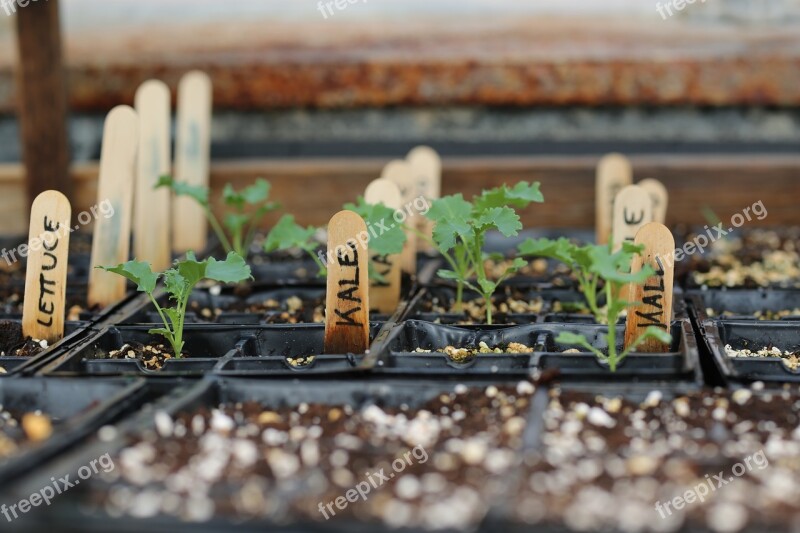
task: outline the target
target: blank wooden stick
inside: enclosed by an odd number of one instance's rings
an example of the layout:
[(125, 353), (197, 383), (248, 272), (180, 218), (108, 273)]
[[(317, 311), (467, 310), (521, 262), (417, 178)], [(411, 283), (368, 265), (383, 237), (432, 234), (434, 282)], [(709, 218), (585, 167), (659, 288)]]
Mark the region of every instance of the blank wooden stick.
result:
[(626, 186), (632, 183), (633, 172), (630, 162), (626, 157), (620, 154), (612, 153), (603, 157), (598, 164), (596, 175), (596, 239), (598, 244), (606, 244), (611, 234), (614, 209), (614, 201), (618, 193)]
[[(371, 254), (372, 263), (377, 272), (384, 277), (385, 281), (378, 281), (370, 280), (370, 298), (371, 308), (383, 313), (392, 314), (397, 308), (400, 300), (401, 278), (400, 255), (379, 256), (375, 254)], [(366, 189), (364, 199), (368, 204), (382, 204), (389, 208), (396, 210), (401, 208), (400, 191), (394, 182), (384, 179), (379, 179), (371, 182)]]
[[(406, 158), (412, 169), (412, 174), (417, 184), (417, 196), (425, 199), (430, 202), (441, 197), (441, 160), (437, 152), (428, 146), (418, 146), (409, 152)], [(417, 228), (431, 239), (434, 226), (433, 222), (421, 215), (417, 214), (418, 223)], [(419, 248), (428, 250), (433, 249), (431, 244), (420, 239), (418, 240)]]
[[(192, 71), (183, 76), (179, 84), (177, 110), (177, 121), (175, 159), (175, 180), (207, 188), (209, 187), (210, 134), (212, 109), (212, 87), (210, 79), (204, 72)], [(176, 197), (173, 201), (173, 250), (179, 254), (190, 250), (200, 252), (206, 248), (208, 225), (203, 208), (189, 197)]]
[(40, 193), (34, 201), (31, 209), (26, 278), (22, 325), (24, 336), (53, 343), (64, 337), (65, 298), (67, 279), (68, 255), (71, 224), (71, 207), (68, 199), (58, 191), (51, 190)]
[(623, 241), (633, 241), (639, 229), (646, 224), (653, 221), (652, 201), (646, 190), (636, 185), (630, 185), (623, 188), (617, 195), (614, 201), (613, 236), (612, 235), (614, 250), (621, 248)]
[[(393, 160), (385, 166), (380, 179), (387, 179), (395, 183), (400, 190), (402, 206), (413, 205), (413, 201), (417, 194), (416, 184), (411, 166), (406, 160)], [(407, 239), (401, 257), (402, 270), (412, 275), (416, 274), (416, 255), (417, 241), (416, 234), (409, 230), (406, 233)], [(416, 223), (415, 218), (408, 218), (404, 222), (412, 228)], [(402, 211), (408, 217), (407, 211)]]
[(170, 91), (166, 84), (157, 80), (149, 80), (141, 85), (137, 91), (135, 99), (135, 106), (139, 119), (139, 144), (134, 205), (134, 255), (138, 260), (150, 262), (155, 271), (161, 271), (171, 265), (170, 226), (171, 213), (170, 204), (170, 191), (166, 188), (153, 189), (159, 177), (169, 174), (171, 161), (170, 152), (171, 148), (170, 127), (171, 116), (170, 105)]
[(351, 211), (341, 211), (331, 218), (328, 227), (328, 267), (324, 348), (326, 354), (364, 354), (369, 346), (369, 309), (368, 250), (365, 244), (368, 239), (366, 224), (360, 216)]
[[(643, 285), (630, 284), (628, 301), (641, 303), (628, 309), (625, 336), (625, 347), (631, 346), (648, 326), (655, 326), (669, 332), (672, 318), (673, 287), (674, 275), (674, 260), (673, 256), (675, 248), (674, 238), (668, 228), (661, 223), (654, 222), (644, 225), (637, 233), (634, 242), (645, 246), (643, 253), (633, 258), (631, 272), (639, 272), (645, 264), (651, 266), (655, 272)], [(636, 351), (648, 353), (659, 353), (668, 351), (669, 347), (655, 339), (647, 339), (637, 347)]]
[(107, 116), (104, 127), (98, 187), (98, 204), (105, 202), (113, 207), (113, 215), (107, 218), (99, 217), (95, 222), (90, 266), (88, 302), (90, 306), (107, 306), (121, 300), (126, 294), (124, 277), (95, 268), (97, 266), (113, 266), (129, 260), (133, 190), (138, 140), (138, 118), (135, 111), (129, 106), (116, 106)]
[(664, 224), (666, 220), (666, 216), (668, 205), (668, 192), (665, 186), (658, 180), (652, 178), (648, 178), (636, 183), (646, 190), (650, 196), (653, 204), (653, 213), (654, 221)]

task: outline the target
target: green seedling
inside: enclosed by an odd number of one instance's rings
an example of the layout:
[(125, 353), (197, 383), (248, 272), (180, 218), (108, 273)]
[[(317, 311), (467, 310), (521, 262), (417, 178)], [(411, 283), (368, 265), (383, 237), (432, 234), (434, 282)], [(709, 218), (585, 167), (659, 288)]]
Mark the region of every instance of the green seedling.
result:
[(278, 203), (269, 201), (269, 195), (271, 187), (269, 182), (260, 178), (253, 184), (240, 191), (235, 191), (231, 185), (227, 183), (223, 191), (223, 203), (229, 211), (225, 215), (221, 224), (212, 210), (209, 198), (209, 192), (207, 188), (175, 181), (171, 176), (161, 176), (155, 187), (169, 187), (176, 195), (189, 197), (196, 201), (203, 209), (210, 225), (226, 252), (235, 252), (246, 259), (255, 232), (261, 219), (268, 213), (274, 211), (280, 207)]
[[(151, 329), (148, 333), (162, 335), (169, 343), (176, 358), (181, 358), (184, 344), (183, 336), (187, 304), (193, 288), (202, 280), (210, 280), (225, 283), (236, 283), (252, 277), (250, 268), (239, 254), (231, 251), (224, 261), (218, 261), (213, 258), (198, 262), (193, 252), (188, 252), (185, 259), (176, 261), (173, 267), (162, 273), (153, 272), (149, 263), (135, 260), (129, 261), (113, 267), (98, 266), (98, 268), (121, 275), (137, 285), (137, 290), (147, 294), (158, 313), (164, 327)], [(159, 279), (163, 278), (164, 287), (172, 306), (160, 306), (154, 295)]]
[[(402, 225), (393, 223), (394, 211), (382, 204), (367, 204), (361, 196), (355, 204), (351, 203), (345, 205), (344, 209), (355, 212), (364, 219), (368, 229), (368, 236), (353, 236), (363, 242), (367, 242), (370, 255), (375, 254), (381, 256), (398, 254), (402, 251), (406, 238)], [(306, 252), (312, 257), (319, 268), (317, 275), (324, 278), (327, 274), (327, 269), (325, 264), (318, 253), (321, 244), (316, 237), (319, 230), (313, 226), (303, 227), (297, 224), (293, 216), (287, 214), (282, 217), (270, 232), (265, 242), (264, 248), (266, 252), (283, 251), (298, 249)], [(383, 277), (377, 271), (370, 259), (369, 270), (370, 278), (379, 281), (384, 281)]]
[[(631, 284), (641, 285), (655, 272), (647, 264), (637, 273), (630, 273), (630, 267), (633, 257), (643, 252), (643, 246), (625, 242), (619, 251), (612, 253), (612, 244), (578, 246), (564, 238), (554, 240), (544, 239), (529, 239), (519, 245), (518, 250), (521, 256), (545, 257), (561, 261), (570, 267), (578, 280), (579, 287), (584, 296), (588, 308), (598, 323), (608, 325), (606, 337), (608, 349), (607, 354), (591, 345), (583, 335), (562, 331), (555, 341), (560, 343), (580, 346), (593, 353), (601, 360), (608, 363), (610, 371), (615, 372), (619, 364), (646, 339), (654, 338), (668, 345), (671, 341), (671, 334), (651, 325), (629, 346), (618, 353), (616, 343), (616, 325), (621, 313), (629, 307), (639, 303), (627, 301), (624, 289)], [(604, 294), (606, 302), (605, 307), (598, 307), (599, 294)]]
[(461, 311), (463, 301), (463, 292), (465, 287), (480, 293), (486, 305), (486, 324), (492, 324), (492, 310), (491, 299), (498, 286), (527, 263), (522, 259), (517, 257), (498, 279), (489, 279), (484, 264), (485, 260), (493, 256), (486, 254), (483, 249), (487, 232), (495, 230), (507, 237), (515, 236), (522, 228), (520, 218), (515, 209), (527, 208), (531, 203), (544, 201), (538, 183), (519, 182), (513, 187), (502, 186), (484, 191), (470, 202), (464, 199), (461, 193), (434, 200), (425, 216), (434, 222), (433, 243), (451, 268), (438, 271), (441, 278), (454, 280), (456, 284), (456, 294), (455, 311)]

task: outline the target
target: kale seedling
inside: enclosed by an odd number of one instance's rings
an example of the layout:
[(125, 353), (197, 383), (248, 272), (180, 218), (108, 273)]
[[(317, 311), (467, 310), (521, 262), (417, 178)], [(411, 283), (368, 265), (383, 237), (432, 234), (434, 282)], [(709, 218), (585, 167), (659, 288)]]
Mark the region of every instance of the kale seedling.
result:
[[(150, 329), (149, 333), (164, 336), (171, 346), (176, 358), (181, 358), (184, 344), (183, 333), (188, 299), (194, 287), (202, 280), (206, 279), (225, 283), (236, 283), (252, 277), (250, 268), (239, 254), (231, 251), (224, 261), (217, 261), (213, 258), (198, 262), (193, 252), (188, 252), (185, 260), (177, 260), (173, 267), (162, 273), (154, 273), (149, 263), (135, 260), (129, 261), (114, 267), (99, 266), (98, 268), (121, 275), (135, 283), (139, 291), (146, 293), (155, 307), (165, 327)], [(163, 277), (164, 287), (174, 305), (170, 307), (160, 305), (154, 295), (159, 277)]]
[(223, 202), (231, 211), (226, 213), (221, 224), (211, 209), (208, 188), (175, 181), (171, 176), (162, 176), (155, 187), (169, 187), (176, 195), (189, 197), (196, 201), (203, 209), (212, 228), (226, 252), (233, 251), (243, 257), (247, 257), (250, 244), (258, 224), (264, 215), (279, 208), (279, 204), (268, 200), (271, 187), (269, 182), (260, 178), (253, 184), (237, 192), (228, 182), (223, 191)]
[[(382, 204), (369, 204), (364, 201), (363, 197), (359, 197), (356, 204), (349, 203), (343, 207), (356, 213), (364, 219), (369, 233), (368, 248), (370, 252), (381, 256), (398, 254), (402, 251), (406, 238), (402, 225), (394, 224), (393, 219), (394, 211)], [(292, 215), (284, 215), (273, 228), (270, 232), (265, 242), (264, 249), (268, 252), (283, 250), (299, 249), (308, 253), (314, 260), (319, 267), (318, 276), (323, 277), (327, 275), (326, 265), (319, 256), (317, 252), (321, 245), (315, 237), (318, 229), (311, 226), (305, 228), (297, 224)], [(379, 281), (385, 281), (370, 260), (370, 278)]]
[[(624, 242), (620, 251), (612, 252), (612, 244), (577, 246), (566, 239), (562, 238), (554, 241), (549, 239), (527, 240), (518, 246), (520, 255), (552, 258), (567, 264), (574, 272), (589, 309), (598, 323), (608, 325), (606, 337), (608, 348), (607, 354), (591, 345), (583, 335), (566, 332), (561, 332), (555, 342), (580, 346), (593, 353), (601, 360), (607, 362), (611, 371), (615, 372), (618, 365), (647, 338), (654, 338), (668, 345), (671, 341), (670, 334), (654, 326), (649, 326), (632, 344), (618, 354), (616, 344), (616, 324), (622, 312), (628, 307), (639, 303), (626, 301), (622, 290), (630, 284), (642, 284), (655, 272), (648, 264), (635, 274), (629, 272), (633, 256), (641, 253), (645, 247)], [(603, 308), (598, 306), (598, 296), (601, 290), (605, 296), (606, 304)]]
[[(479, 293), (485, 301), (487, 325), (492, 323), (492, 309), (491, 298), (498, 286), (527, 263), (518, 257), (497, 280), (488, 279), (484, 262), (489, 257), (483, 250), (486, 234), (489, 230), (496, 230), (507, 237), (515, 236), (523, 228), (515, 208), (527, 208), (531, 203), (544, 201), (538, 183), (519, 182), (513, 187), (502, 186), (484, 191), (471, 202), (464, 199), (461, 193), (434, 200), (425, 216), (434, 222), (433, 243), (451, 267), (439, 271), (438, 276), (456, 281), (456, 295), (455, 310), (460, 312), (463, 300), (463, 288), (467, 287)], [(475, 276), (475, 284), (470, 280)]]

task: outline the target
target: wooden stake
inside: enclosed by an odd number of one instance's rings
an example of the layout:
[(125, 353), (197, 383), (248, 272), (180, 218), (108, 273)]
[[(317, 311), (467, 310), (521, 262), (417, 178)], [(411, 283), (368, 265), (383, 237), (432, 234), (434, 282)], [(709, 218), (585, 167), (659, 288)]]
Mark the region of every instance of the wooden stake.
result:
[[(210, 79), (204, 72), (193, 71), (183, 76), (179, 84), (178, 94), (175, 160), (175, 180), (203, 187), (209, 188), (210, 133), (212, 109), (212, 87)], [(180, 254), (190, 250), (200, 253), (207, 247), (208, 224), (203, 210), (193, 199), (186, 197), (176, 197), (173, 201), (173, 250)]]
[(71, 207), (68, 199), (58, 191), (51, 190), (40, 193), (34, 201), (31, 210), (25, 291), (23, 306), (22, 328), (24, 336), (53, 343), (63, 338), (64, 332), (65, 306), (69, 242), (71, 227)]
[(612, 238), (614, 251), (620, 249), (623, 241), (633, 241), (639, 229), (646, 224), (652, 222), (653, 218), (652, 202), (646, 190), (636, 185), (630, 185), (623, 188), (617, 195), (614, 201), (613, 233)]
[(153, 189), (160, 176), (169, 174), (171, 161), (170, 152), (171, 148), (170, 127), (171, 116), (170, 103), (170, 91), (166, 84), (157, 80), (149, 80), (141, 85), (137, 91), (135, 99), (135, 108), (139, 118), (139, 144), (134, 206), (134, 255), (138, 260), (150, 262), (154, 270), (162, 271), (171, 265), (170, 227), (171, 210), (169, 189), (165, 188)]
[[(625, 334), (625, 347), (629, 346), (650, 326), (660, 327), (669, 333), (672, 318), (673, 283), (674, 279), (674, 253), (675, 245), (673, 236), (667, 227), (660, 223), (652, 222), (644, 226), (637, 232), (634, 242), (645, 246), (643, 253), (634, 257), (632, 264), (632, 272), (639, 272), (644, 264), (650, 265), (655, 271), (655, 275), (651, 276), (643, 285), (630, 284), (628, 301), (642, 303), (628, 309)], [(669, 347), (654, 339), (648, 339), (637, 347), (636, 351), (647, 353), (658, 353), (668, 351)]]
[[(381, 178), (389, 180), (395, 183), (400, 190), (402, 207), (413, 203), (413, 199), (417, 196), (417, 188), (412, 168), (410, 164), (403, 160), (393, 160), (384, 167)], [(416, 275), (416, 253), (417, 241), (416, 234), (411, 231), (406, 231), (407, 239), (401, 257), (402, 270), (412, 275)], [(408, 217), (408, 214), (403, 207), (403, 212), (406, 216), (405, 223), (411, 227), (417, 223), (414, 218)]]
[(618, 193), (625, 187), (632, 184), (632, 167), (628, 159), (620, 154), (612, 153), (603, 157), (598, 164), (596, 175), (596, 239), (598, 244), (606, 244), (611, 234), (614, 209), (614, 201)]
[[(430, 206), (431, 201), (441, 197), (441, 160), (437, 152), (428, 146), (419, 146), (410, 151), (406, 158), (412, 169), (412, 173), (417, 185), (417, 196), (425, 198)], [(418, 221), (417, 228), (424, 234), (432, 238), (434, 224), (423, 215), (417, 214)], [(419, 249), (432, 250), (432, 245), (419, 238)]]
[(639, 181), (638, 185), (646, 190), (652, 199), (654, 221), (664, 224), (666, 220), (666, 216), (668, 205), (668, 193), (666, 187), (658, 180), (651, 178), (649, 178)]
[[(375, 254), (370, 254), (372, 263), (377, 272), (385, 278), (383, 282), (370, 280), (369, 292), (371, 308), (383, 313), (392, 314), (398, 307), (400, 298), (401, 276), (400, 254), (379, 256)], [(401, 194), (396, 184), (390, 180), (380, 179), (371, 182), (366, 189), (364, 198), (368, 204), (382, 204), (389, 208), (396, 210), (401, 208), (402, 204), (400, 198)]]
[(369, 309), (368, 250), (365, 244), (368, 240), (367, 228), (363, 219), (352, 211), (340, 211), (331, 218), (328, 227), (328, 268), (326, 306), (326, 318), (324, 348), (326, 354), (365, 353), (369, 346)]
[(98, 217), (95, 222), (90, 266), (88, 304), (92, 306), (107, 306), (121, 300), (126, 294), (125, 281), (124, 277), (95, 268), (97, 266), (113, 266), (129, 260), (130, 247), (131, 213), (138, 141), (138, 118), (135, 111), (129, 106), (116, 106), (107, 116), (104, 126), (98, 186), (98, 204), (105, 202), (113, 207), (113, 215), (107, 218)]

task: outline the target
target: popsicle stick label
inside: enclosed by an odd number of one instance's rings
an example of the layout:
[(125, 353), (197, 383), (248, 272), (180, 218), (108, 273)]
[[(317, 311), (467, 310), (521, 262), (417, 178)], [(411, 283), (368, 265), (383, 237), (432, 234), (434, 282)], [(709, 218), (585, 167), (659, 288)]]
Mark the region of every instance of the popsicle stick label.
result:
[[(441, 160), (437, 152), (428, 146), (419, 146), (410, 151), (406, 158), (412, 169), (412, 174), (416, 182), (417, 190), (417, 196), (425, 198), (429, 204), (433, 200), (440, 198), (441, 194)], [(432, 238), (434, 223), (421, 215), (418, 219), (417, 228), (424, 234)], [(430, 244), (420, 239), (418, 243), (420, 249), (433, 249)]]
[(668, 193), (666, 187), (658, 180), (652, 178), (648, 178), (640, 181), (637, 185), (645, 189), (651, 197), (653, 209), (653, 221), (664, 224), (666, 220), (666, 216), (668, 204)]
[(367, 227), (363, 219), (352, 211), (341, 211), (331, 218), (328, 228), (328, 270), (326, 304), (326, 318), (324, 344), (325, 354), (364, 354), (369, 346), (369, 310), (368, 249), (364, 244), (368, 239)]
[(115, 265), (129, 260), (133, 191), (138, 141), (138, 118), (136, 113), (130, 106), (116, 106), (107, 116), (104, 127), (98, 186), (98, 205), (104, 202), (112, 205), (114, 216), (106, 218), (98, 218), (95, 222), (90, 266), (88, 302), (90, 306), (107, 306), (121, 300), (126, 294), (125, 281), (123, 277), (102, 270), (94, 267)]
[[(413, 204), (413, 200), (417, 197), (417, 186), (411, 165), (406, 160), (394, 160), (387, 164), (382, 173), (381, 179), (386, 179), (395, 183), (400, 191), (401, 197), (402, 206)], [(417, 241), (416, 234), (411, 231), (406, 231), (406, 235), (407, 239), (401, 257), (401, 266), (403, 271), (413, 275), (416, 274), (416, 255)], [(418, 221), (416, 216), (411, 216), (405, 221), (408, 226), (412, 227), (416, 225)]]
[[(656, 221), (643, 226), (637, 233), (633, 243), (645, 246), (642, 254), (635, 256), (632, 262), (631, 272), (639, 272), (645, 264), (651, 266), (656, 273), (647, 279), (643, 285), (630, 284), (628, 301), (640, 303), (628, 309), (625, 334), (625, 347), (630, 346), (650, 326), (657, 327), (669, 332), (672, 318), (674, 271), (673, 263), (669, 259), (675, 250), (674, 237), (666, 226)], [(637, 347), (636, 351), (647, 353), (659, 353), (668, 351), (669, 347), (655, 339), (647, 339)]]
[[(388, 255), (371, 254), (372, 267), (385, 279), (381, 281), (370, 279), (370, 286), (369, 290), (371, 308), (383, 313), (392, 314), (397, 309), (400, 300), (401, 280), (401, 258), (400, 254)], [(389, 208), (396, 210), (401, 208), (400, 191), (394, 182), (384, 179), (378, 179), (369, 184), (365, 192), (365, 201), (370, 204), (382, 204)]]
[(607, 243), (611, 235), (614, 212), (614, 202), (619, 192), (625, 187), (632, 184), (633, 176), (631, 163), (626, 157), (620, 154), (608, 154), (601, 159), (598, 165), (596, 175), (596, 238), (598, 245)]
[(171, 118), (169, 89), (162, 81), (150, 80), (141, 85), (137, 91), (135, 99), (135, 108), (139, 118), (139, 144), (134, 205), (134, 256), (139, 260), (148, 261), (156, 271), (162, 271), (171, 265), (170, 226), (170, 191), (166, 188), (154, 189), (159, 177), (170, 173), (170, 124)]
[(633, 242), (639, 229), (643, 226), (653, 221), (652, 201), (646, 190), (636, 185), (629, 185), (622, 189), (615, 198), (614, 205), (613, 231), (612, 238), (614, 250), (618, 250), (624, 241)]
[[(204, 73), (199, 71), (193, 71), (183, 76), (179, 84), (178, 92), (175, 158), (175, 181), (209, 188), (210, 132), (212, 109), (212, 87), (210, 78)], [(173, 202), (173, 250), (179, 254), (190, 250), (200, 252), (206, 248), (208, 225), (203, 208), (189, 197), (174, 197)]]
[(30, 222), (26, 278), (22, 325), (24, 336), (53, 343), (63, 338), (64, 332), (65, 302), (71, 217), (71, 207), (68, 199), (61, 192), (50, 190), (37, 195), (32, 205)]

